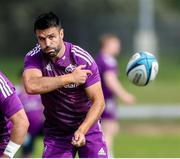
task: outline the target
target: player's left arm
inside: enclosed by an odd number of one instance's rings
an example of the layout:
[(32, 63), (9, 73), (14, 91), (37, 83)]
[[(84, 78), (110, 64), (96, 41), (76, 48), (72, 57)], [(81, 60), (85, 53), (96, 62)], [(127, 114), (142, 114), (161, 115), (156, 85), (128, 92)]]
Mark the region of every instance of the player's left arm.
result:
[(121, 83), (121, 82), (118, 78), (117, 74), (113, 71), (110, 70), (106, 71), (105, 70), (103, 77), (106, 85), (114, 94), (116, 96), (121, 99), (121, 100), (127, 104), (134, 104), (136, 100), (134, 96), (125, 89)]
[(74, 134), (74, 138), (72, 140), (72, 144), (78, 147), (85, 145), (85, 135), (92, 126), (93, 124), (97, 122), (104, 110), (105, 105), (104, 98), (101, 86), (101, 82), (100, 81), (96, 83), (85, 89), (87, 93), (87, 94), (91, 100), (92, 101), (92, 105), (87, 114), (85, 119), (79, 127), (77, 131)]
[(25, 112), (23, 108), (21, 109), (10, 117), (9, 119), (13, 124), (12, 132), (11, 133), (9, 142), (4, 151), (3, 156), (0, 157), (5, 158), (13, 158), (13, 157), (23, 143), (29, 126), (29, 123)]
[(92, 104), (88, 112), (87, 113), (86, 117), (82, 123), (79, 127), (74, 134), (74, 138), (72, 140), (72, 144), (78, 147), (83, 146), (85, 143), (85, 135), (92, 126), (94, 124), (97, 122), (101, 115), (104, 110), (105, 105), (103, 93), (100, 80), (100, 77), (97, 65), (96, 65), (95, 61), (92, 61), (91, 65), (87, 65), (87, 69), (91, 70), (92, 74), (88, 75), (88, 77), (85, 84), (85, 90), (88, 96), (92, 102)]

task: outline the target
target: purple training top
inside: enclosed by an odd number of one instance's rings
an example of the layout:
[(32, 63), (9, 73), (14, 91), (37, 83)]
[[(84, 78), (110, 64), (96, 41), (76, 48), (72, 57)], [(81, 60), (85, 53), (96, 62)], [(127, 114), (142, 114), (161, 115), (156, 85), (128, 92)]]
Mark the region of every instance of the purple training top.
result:
[(23, 108), (22, 104), (17, 95), (15, 89), (13, 85), (1, 71), (0, 73), (0, 152), (3, 151), (5, 144), (8, 142), (10, 134), (9, 135), (8, 120), (9, 118), (21, 109)]
[(50, 92), (49, 93), (41, 94), (42, 102), (45, 107), (44, 114), (46, 119), (45, 122), (45, 134), (51, 136), (61, 136), (73, 133), (79, 126), (84, 120), (89, 109), (92, 104), (91, 100), (88, 97), (84, 89), (100, 81), (100, 77), (98, 69), (96, 64), (94, 60), (91, 55), (81, 48), (80, 47), (67, 42), (65, 42), (65, 47), (66, 47), (64, 55), (55, 62), (51, 61), (42, 51), (39, 45), (38, 45), (26, 55), (24, 65), (24, 69), (36, 68), (40, 70), (44, 76), (52, 77), (66, 74), (72, 72), (77, 66), (86, 64), (86, 69), (92, 70), (92, 75), (88, 75), (88, 77), (84, 85), (69, 84), (63, 87)]
[(43, 108), (40, 96), (38, 95), (31, 95), (27, 94), (23, 87), (24, 86), (16, 86), (16, 90), (17, 94), (21, 101), (24, 107), (26, 113), (31, 113), (29, 112), (37, 111), (42, 112)]
[(24, 86), (16, 86), (17, 93), (23, 105), (29, 121), (30, 125), (28, 131), (31, 135), (35, 135), (42, 131), (43, 123), (44, 123), (43, 108), (41, 100), (40, 95), (30, 95), (26, 93), (24, 88), (22, 87)]
[(96, 58), (96, 62), (98, 66), (100, 75), (101, 77), (102, 87), (105, 99), (105, 100), (111, 98), (115, 97), (114, 96), (113, 92), (106, 86), (103, 76), (105, 72), (110, 71), (112, 71), (116, 73), (116, 74), (118, 73), (117, 68), (117, 61), (111, 56), (101, 53), (100, 53), (98, 57)]

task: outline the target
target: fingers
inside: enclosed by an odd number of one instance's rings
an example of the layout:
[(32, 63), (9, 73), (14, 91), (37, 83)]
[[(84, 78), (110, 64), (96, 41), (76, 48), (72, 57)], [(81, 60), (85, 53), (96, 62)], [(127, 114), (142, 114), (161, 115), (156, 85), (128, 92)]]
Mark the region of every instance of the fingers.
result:
[(73, 138), (72, 139), (71, 145), (72, 144), (77, 147), (80, 147), (85, 145), (85, 139), (84, 135), (77, 134), (75, 133)]
[(79, 140), (80, 136), (79, 134), (75, 133), (74, 136), (74, 140), (77, 141)]
[(77, 142), (77, 140), (76, 142), (73, 136), (71, 143), (71, 144), (75, 146)]
[(86, 67), (86, 65), (80, 65), (76, 68), (78, 69), (82, 69)]
[(92, 71), (88, 70), (84, 70), (85, 73), (88, 74), (92, 74)]
[(85, 139), (84, 138), (80, 138), (77, 142), (76, 144), (78, 148), (79, 147), (86, 145), (85, 144)]
[(88, 74), (92, 74), (92, 71), (87, 69), (81, 69), (86, 67), (86, 65), (85, 65), (82, 65), (78, 66), (72, 73), (72, 78), (73, 76), (72, 81), (72, 83), (83, 84), (85, 83), (87, 78), (88, 78)]
[(80, 137), (81, 136), (77, 133), (75, 133), (73, 139), (72, 137), (72, 142), (71, 143), (75, 146), (76, 146), (78, 141)]
[(127, 100), (127, 104), (134, 104), (135, 103), (135, 99), (133, 98), (128, 98)]
[(136, 98), (132, 95), (130, 95), (130, 98), (129, 96), (131, 104), (134, 104), (136, 102)]
[(73, 140), (72, 140), (71, 144), (72, 144), (77, 147), (80, 147), (85, 145), (85, 139), (81, 138), (77, 141)]
[(86, 68), (86, 65), (80, 65), (75, 69), (77, 69), (83, 70), (82, 69), (84, 70), (82, 71), (87, 74), (92, 74), (92, 71), (86, 69), (83, 69), (83, 68)]

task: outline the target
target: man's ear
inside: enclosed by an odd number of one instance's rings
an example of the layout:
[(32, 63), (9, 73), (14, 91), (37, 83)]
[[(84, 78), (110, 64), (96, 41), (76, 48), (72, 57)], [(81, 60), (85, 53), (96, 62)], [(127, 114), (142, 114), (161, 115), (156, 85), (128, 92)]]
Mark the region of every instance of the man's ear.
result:
[(64, 30), (65, 29), (61, 28), (59, 33), (61, 38), (63, 39), (64, 37)]

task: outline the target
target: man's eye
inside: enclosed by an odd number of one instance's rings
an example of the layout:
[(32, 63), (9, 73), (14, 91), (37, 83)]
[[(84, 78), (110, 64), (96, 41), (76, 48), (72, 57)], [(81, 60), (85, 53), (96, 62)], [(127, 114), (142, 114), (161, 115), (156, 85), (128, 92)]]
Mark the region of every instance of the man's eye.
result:
[(39, 40), (42, 41), (45, 39), (40, 37), (39, 36)]
[(56, 37), (52, 35), (53, 36), (49, 36), (49, 39), (53, 40), (52, 39)]

